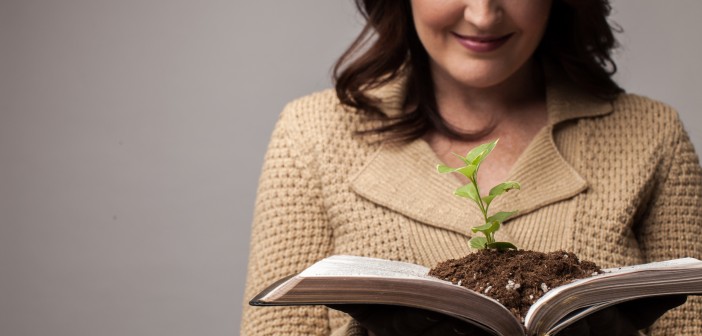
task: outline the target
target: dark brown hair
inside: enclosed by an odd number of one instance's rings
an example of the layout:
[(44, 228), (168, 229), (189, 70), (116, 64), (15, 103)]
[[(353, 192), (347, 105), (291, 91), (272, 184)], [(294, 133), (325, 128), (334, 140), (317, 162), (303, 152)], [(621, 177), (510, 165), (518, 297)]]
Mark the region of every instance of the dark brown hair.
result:
[[(450, 127), (438, 113), (429, 68), (428, 56), (417, 35), (413, 24), (410, 0), (355, 0), (356, 6), (365, 19), (366, 24), (361, 33), (336, 63), (333, 71), (337, 96), (344, 105), (380, 115), (379, 102), (367, 94), (367, 90), (384, 85), (402, 75), (407, 76), (407, 92), (403, 108), (406, 112), (380, 127), (361, 132), (387, 135), (391, 140), (410, 141), (421, 137), (432, 129), (453, 138), (468, 139), (481, 134), (463, 134)], [(612, 78), (617, 69), (610, 52), (618, 45), (614, 34), (620, 28), (611, 26), (607, 19), (611, 9), (609, 0), (554, 0), (548, 24), (542, 40), (536, 51), (537, 55), (552, 64), (569, 80), (583, 90), (601, 99), (612, 100), (623, 91)]]

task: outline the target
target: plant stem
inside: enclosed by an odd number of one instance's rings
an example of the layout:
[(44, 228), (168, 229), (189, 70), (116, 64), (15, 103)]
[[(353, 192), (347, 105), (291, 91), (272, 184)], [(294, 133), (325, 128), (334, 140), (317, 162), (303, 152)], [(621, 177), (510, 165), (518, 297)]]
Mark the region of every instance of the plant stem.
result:
[[(472, 181), (471, 181), (475, 187), (477, 193), (478, 199), (477, 203), (483, 215), (485, 224), (487, 224), (488, 220), (488, 216), (487, 211), (488, 210), (483, 201), (477, 181), (477, 173), (478, 169), (477, 168), (473, 175)], [(495, 241), (495, 240), (492, 233), (489, 234), (485, 233), (486, 239), (488, 244), (496, 242)]]
[(487, 210), (482, 200), (482, 199), (479, 187), (477, 181), (477, 168), (476, 171), (473, 175), (472, 181), (471, 181), (475, 187), (477, 193), (478, 199), (477, 203), (480, 209), (483, 214), (485, 223), (487, 223)]

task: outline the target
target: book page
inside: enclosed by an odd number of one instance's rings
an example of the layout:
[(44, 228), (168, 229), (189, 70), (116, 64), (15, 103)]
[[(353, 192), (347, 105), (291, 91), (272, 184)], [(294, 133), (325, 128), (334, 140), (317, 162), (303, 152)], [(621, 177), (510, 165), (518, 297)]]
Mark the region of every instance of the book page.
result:
[(702, 293), (702, 261), (692, 258), (683, 258), (674, 260), (624, 267), (605, 269), (601, 274), (552, 289), (534, 304), (525, 317), (525, 324), (528, 330), (538, 333), (545, 333), (556, 324), (560, 329), (595, 311), (621, 302), (639, 298), (661, 295)]
[(337, 255), (320, 261), (299, 274), (280, 281), (256, 297), (251, 304), (259, 306), (271, 305), (368, 304), (395, 305), (431, 310), (467, 321), (494, 333), (506, 335), (523, 335), (523, 326), (505, 307), (492, 298), (446, 281), (428, 275), (429, 268), (409, 263), (362, 257)]
[(607, 274), (620, 273), (624, 273), (642, 270), (655, 269), (662, 269), (685, 268), (702, 268), (702, 263), (700, 260), (693, 258), (679, 258), (681, 259), (676, 259), (664, 261), (654, 262), (643, 264), (628, 266), (603, 269), (603, 273)]
[(370, 276), (400, 278), (418, 278), (435, 280), (439, 280), (428, 275), (429, 268), (423, 266), (410, 263), (373, 258), (344, 255), (334, 255), (323, 260), (317, 263), (300, 273), (300, 277), (351, 276), (362, 276), (366, 277)]

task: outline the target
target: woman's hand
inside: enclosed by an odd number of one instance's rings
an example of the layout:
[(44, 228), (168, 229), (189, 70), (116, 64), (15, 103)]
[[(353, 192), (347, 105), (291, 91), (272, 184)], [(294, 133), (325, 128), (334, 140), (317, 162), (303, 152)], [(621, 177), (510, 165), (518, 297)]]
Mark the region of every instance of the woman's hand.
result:
[[(348, 314), (368, 330), (370, 336), (430, 336), (434, 335), (451, 336), (482, 336), (491, 334), (472, 324), (438, 313), (420, 309), (385, 305), (358, 305), (332, 305), (330, 308), (342, 311)], [(619, 304), (594, 313), (582, 319), (560, 332), (558, 336), (586, 336), (591, 335), (614, 336), (637, 335), (638, 331), (649, 327), (667, 311), (685, 303), (687, 297), (682, 295), (640, 299)]]
[(477, 336), (491, 335), (479, 327), (449, 316), (425, 310), (413, 308), (387, 305), (367, 305), (356, 304), (352, 305), (331, 305), (330, 308), (342, 311), (350, 315), (368, 331), (370, 336)]
[(576, 322), (559, 333), (558, 336), (577, 336), (600, 335), (604, 336), (637, 335), (639, 330), (649, 327), (668, 310), (684, 304), (688, 296), (680, 295), (675, 296), (668, 296), (640, 299), (622, 303), (596, 312)]

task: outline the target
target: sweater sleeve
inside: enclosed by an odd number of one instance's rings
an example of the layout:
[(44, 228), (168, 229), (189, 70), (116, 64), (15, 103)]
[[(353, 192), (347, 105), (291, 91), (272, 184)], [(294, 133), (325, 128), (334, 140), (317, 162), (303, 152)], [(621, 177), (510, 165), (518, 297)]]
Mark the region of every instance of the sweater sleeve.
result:
[(247, 301), (269, 285), (282, 277), (299, 272), (318, 260), (326, 257), (331, 249), (331, 233), (322, 202), (319, 177), (315, 175), (315, 162), (312, 153), (313, 144), (303, 140), (292, 111), (289, 106), (281, 115), (274, 131), (266, 154), (258, 188), (252, 229), (241, 331), (241, 335), (330, 335), (329, 313), (327, 308), (319, 306), (297, 307), (250, 307)]
[[(702, 170), (690, 139), (677, 119), (676, 135), (670, 147), (672, 151), (660, 150), (672, 154), (663, 159), (656, 173), (654, 190), (641, 225), (639, 241), (648, 261), (654, 261), (684, 257), (694, 257), (702, 260)], [(702, 298), (690, 296), (686, 304), (669, 312), (657, 322), (652, 331), (652, 335), (702, 335)]]

